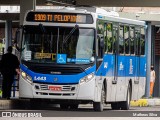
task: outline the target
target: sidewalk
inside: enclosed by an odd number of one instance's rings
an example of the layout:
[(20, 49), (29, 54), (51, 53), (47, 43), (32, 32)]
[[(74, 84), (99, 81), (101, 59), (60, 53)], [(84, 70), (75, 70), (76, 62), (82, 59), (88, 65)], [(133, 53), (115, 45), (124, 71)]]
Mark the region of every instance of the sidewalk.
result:
[(144, 107), (149, 106), (160, 106), (160, 98), (143, 98), (145, 99), (141, 99), (137, 101), (131, 101), (130, 105), (133, 107), (134, 106)]

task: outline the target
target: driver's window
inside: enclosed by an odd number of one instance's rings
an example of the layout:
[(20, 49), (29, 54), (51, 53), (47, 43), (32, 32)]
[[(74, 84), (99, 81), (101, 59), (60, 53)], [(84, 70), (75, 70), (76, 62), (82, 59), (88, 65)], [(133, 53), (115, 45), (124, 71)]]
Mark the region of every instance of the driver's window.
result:
[(98, 37), (98, 56), (101, 58), (103, 58), (104, 50), (104, 45), (105, 47), (104, 43), (104, 39), (103, 35), (98, 35), (97, 39)]
[[(102, 40), (101, 38), (105, 39), (106, 37), (106, 26), (105, 21), (99, 20), (98, 23), (98, 28), (97, 32), (98, 34), (97, 39), (98, 47), (97, 45), (98, 49), (97, 47), (98, 51), (98, 55), (101, 59), (103, 56), (104, 50), (104, 46), (103, 47), (102, 49), (101, 45), (102, 47), (101, 43), (102, 45), (101, 39)], [(103, 41), (104, 43), (104, 39)], [(103, 46), (104, 44), (103, 42)]]

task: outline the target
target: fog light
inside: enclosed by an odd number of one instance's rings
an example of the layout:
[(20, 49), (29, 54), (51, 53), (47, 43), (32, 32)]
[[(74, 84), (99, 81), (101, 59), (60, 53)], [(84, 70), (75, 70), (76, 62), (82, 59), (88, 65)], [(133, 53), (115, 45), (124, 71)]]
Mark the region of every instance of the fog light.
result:
[(39, 89), (41, 88), (37, 85), (35, 85), (35, 89)]

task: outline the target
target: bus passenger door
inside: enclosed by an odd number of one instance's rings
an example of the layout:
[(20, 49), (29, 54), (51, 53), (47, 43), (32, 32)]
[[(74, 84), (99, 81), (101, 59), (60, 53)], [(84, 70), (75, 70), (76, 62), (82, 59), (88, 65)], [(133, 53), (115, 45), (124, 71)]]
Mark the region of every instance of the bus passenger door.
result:
[(114, 46), (113, 55), (114, 62), (113, 71), (113, 75), (114, 77), (112, 81), (112, 84), (116, 84), (117, 83), (118, 71), (118, 27), (113, 27), (113, 37), (114, 41), (113, 39), (114, 43), (113, 42)]
[(110, 99), (111, 97), (111, 101), (116, 101), (116, 97), (117, 87), (118, 71), (118, 26), (114, 25), (113, 26), (113, 63), (112, 70), (113, 74), (112, 72), (113, 77), (111, 83), (112, 88), (111, 86), (111, 92), (110, 97), (111, 95)]
[(136, 29), (135, 27), (135, 44), (136, 42), (135, 47), (135, 78), (133, 84), (133, 90), (132, 95), (133, 93), (132, 97), (134, 97), (131, 99), (137, 100), (138, 98), (139, 91), (139, 87), (140, 73), (140, 32), (137, 27)]

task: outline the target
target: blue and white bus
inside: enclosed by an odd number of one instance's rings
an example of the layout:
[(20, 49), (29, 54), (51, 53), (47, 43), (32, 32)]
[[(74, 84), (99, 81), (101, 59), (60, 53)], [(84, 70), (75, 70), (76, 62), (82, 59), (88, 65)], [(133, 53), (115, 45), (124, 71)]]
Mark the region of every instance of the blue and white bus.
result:
[(118, 17), (117, 15), (113, 16), (107, 12), (98, 8), (90, 7), (92, 8), (71, 8), (65, 7), (60, 9), (33, 11), (29, 11), (26, 13), (20, 37), (21, 55), (20, 59), (21, 63), (20, 67), (21, 71), (19, 82), (19, 94), (20, 98), (26, 98), (32, 101), (41, 100), (50, 100), (60, 104), (60, 107), (68, 109), (71, 108), (77, 109), (79, 104), (93, 103), (93, 109), (96, 111), (103, 111), (104, 107), (104, 104), (111, 104), (112, 109), (117, 109), (128, 110), (130, 106), (130, 101), (139, 99), (143, 96), (145, 91), (146, 71), (145, 39), (145, 21), (132, 20)]

